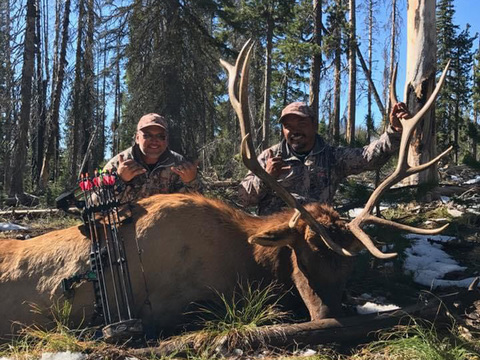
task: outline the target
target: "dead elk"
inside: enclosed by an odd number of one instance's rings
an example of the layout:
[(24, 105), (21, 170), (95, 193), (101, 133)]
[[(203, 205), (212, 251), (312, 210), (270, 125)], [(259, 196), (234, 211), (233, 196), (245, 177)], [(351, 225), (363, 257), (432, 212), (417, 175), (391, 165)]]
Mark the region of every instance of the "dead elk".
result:
[[(133, 214), (134, 222), (120, 227), (128, 258), (134, 296), (136, 317), (141, 318), (146, 328), (155, 332), (173, 327), (181, 321), (183, 312), (191, 303), (210, 299), (215, 296), (213, 290), (227, 294), (231, 292), (239, 279), (260, 280), (267, 282), (275, 279), (288, 287), (295, 286), (314, 320), (339, 314), (342, 292), (352, 264), (351, 258), (336, 254), (324, 246), (319, 236), (300, 218), (293, 226), (290, 220), (294, 210), (289, 210), (263, 218), (255, 217), (230, 207), (222, 202), (197, 195), (172, 194), (155, 196), (140, 201)], [(34, 303), (45, 309), (62, 296), (61, 281), (70, 276), (87, 270), (90, 244), (81, 226), (53, 232), (28, 240), (2, 240), (0, 246), (0, 315), (3, 320), (0, 324), (0, 336), (4, 337), (16, 330), (11, 328), (13, 322), (47, 325), (48, 319), (31, 312), (28, 303)], [(334, 242), (353, 252), (358, 245), (336, 212), (326, 205), (313, 204), (305, 207), (319, 223), (327, 229)], [(91, 283), (83, 283), (76, 288), (73, 299), (72, 324), (87, 324), (93, 313), (94, 294)]]

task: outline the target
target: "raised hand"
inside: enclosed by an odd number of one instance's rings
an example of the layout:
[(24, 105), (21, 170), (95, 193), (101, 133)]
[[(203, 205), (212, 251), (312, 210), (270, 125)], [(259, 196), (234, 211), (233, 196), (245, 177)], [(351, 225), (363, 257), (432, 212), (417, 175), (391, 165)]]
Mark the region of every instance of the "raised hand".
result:
[(282, 156), (274, 156), (273, 152), (270, 148), (268, 151), (268, 156), (266, 164), (266, 169), (265, 167), (266, 172), (275, 178), (277, 178), (282, 174), (289, 171), (292, 167), (286, 164), (281, 157)]
[(188, 183), (192, 181), (196, 178), (197, 174), (197, 167), (199, 163), (199, 159), (192, 163), (186, 162), (174, 167), (171, 167), (171, 171), (178, 175), (183, 183)]
[(146, 173), (147, 170), (133, 159), (124, 159), (124, 155), (120, 153), (119, 158), (119, 164), (117, 168), (117, 174), (123, 181), (127, 182), (131, 180), (135, 177), (142, 174)]
[(402, 131), (402, 126), (399, 120), (400, 119), (407, 119), (411, 117), (411, 115), (405, 103), (401, 102), (397, 102), (399, 103), (394, 104), (392, 110), (390, 114), (390, 123), (394, 130), (397, 131)]

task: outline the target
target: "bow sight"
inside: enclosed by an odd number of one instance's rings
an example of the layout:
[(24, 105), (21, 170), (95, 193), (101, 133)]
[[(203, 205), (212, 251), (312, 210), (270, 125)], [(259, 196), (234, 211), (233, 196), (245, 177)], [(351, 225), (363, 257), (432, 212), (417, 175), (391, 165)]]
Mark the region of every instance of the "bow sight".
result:
[(57, 207), (65, 209), (73, 202), (81, 211), (85, 226), (91, 240), (90, 265), (90, 273), (81, 275), (76, 275), (69, 279), (65, 279), (62, 285), (67, 293), (72, 291), (72, 284), (85, 279), (93, 283), (95, 295), (95, 315), (103, 319), (103, 326), (102, 330), (105, 340), (112, 341), (126, 340), (144, 335), (141, 320), (134, 318), (132, 313), (133, 305), (133, 295), (128, 266), (123, 239), (119, 236), (118, 227), (120, 220), (118, 210), (118, 201), (115, 194), (115, 186), (117, 178), (117, 173), (96, 171), (91, 178), (88, 173), (80, 175), (79, 184), (79, 189), (63, 194), (57, 198)]

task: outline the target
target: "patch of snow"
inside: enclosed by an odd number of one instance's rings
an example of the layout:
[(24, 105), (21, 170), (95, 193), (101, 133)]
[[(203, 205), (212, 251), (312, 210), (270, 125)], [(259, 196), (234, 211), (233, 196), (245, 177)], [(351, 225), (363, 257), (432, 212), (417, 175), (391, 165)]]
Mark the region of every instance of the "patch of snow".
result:
[(480, 183), (480, 175), (478, 175), (473, 179), (469, 180), (465, 182), (463, 183), (467, 185), (471, 184), (475, 184)]
[(73, 353), (69, 351), (64, 352), (52, 353), (47, 352), (43, 353), (41, 357), (41, 360), (83, 360), (87, 359), (87, 355), (80, 353), (77, 352)]
[(404, 271), (408, 274), (413, 274), (414, 281), (419, 284), (432, 288), (453, 286), (462, 287), (468, 287), (474, 278), (467, 278), (459, 280), (444, 280), (443, 277), (450, 272), (466, 270), (466, 267), (459, 265), (457, 261), (450, 257), (443, 249), (443, 246), (438, 242), (447, 242), (455, 239), (454, 237), (437, 235), (436, 236), (408, 234), (404, 237), (414, 240), (411, 247), (405, 250), (406, 258), (404, 264)]
[(463, 212), (460, 211), (456, 209), (447, 209), (447, 212), (453, 217), (459, 217), (463, 215)]
[(455, 175), (450, 175), (450, 178), (455, 181), (460, 181), (461, 180), (460, 177), (459, 177)]
[(317, 350), (316, 352), (315, 350), (308, 348), (305, 349), (300, 351), (295, 354), (295, 355), (299, 356), (304, 357), (312, 356), (317, 354)]
[(480, 215), (480, 211), (477, 210), (473, 208), (468, 208), (470, 209), (466, 209), (466, 212), (478, 215)]
[(356, 306), (357, 313), (358, 313), (362, 315), (374, 313), (377, 313), (400, 309), (401, 308), (396, 305), (390, 304), (385, 305), (377, 304), (370, 302), (366, 302), (365, 304)]
[(235, 356), (242, 356), (243, 354), (243, 350), (238, 348), (237, 348), (233, 350), (232, 354)]
[(17, 224), (8, 222), (9, 223), (1, 222), (0, 223), (0, 231), (4, 231), (19, 230), (28, 230), (28, 228)]
[(441, 201), (444, 203), (448, 203), (450, 201), (450, 197), (445, 196), (441, 196)]
[[(349, 210), (348, 215), (352, 218), (354, 218), (358, 216), (363, 210), (363, 208), (356, 208)], [(390, 208), (392, 206), (380, 206), (380, 211), (382, 211)]]
[(415, 240), (415, 239), (420, 240), (427, 240), (433, 242), (443, 243), (452, 241), (456, 240), (456, 237), (444, 235), (425, 235), (415, 234), (409, 233), (411, 234), (407, 234), (403, 235), (406, 239)]

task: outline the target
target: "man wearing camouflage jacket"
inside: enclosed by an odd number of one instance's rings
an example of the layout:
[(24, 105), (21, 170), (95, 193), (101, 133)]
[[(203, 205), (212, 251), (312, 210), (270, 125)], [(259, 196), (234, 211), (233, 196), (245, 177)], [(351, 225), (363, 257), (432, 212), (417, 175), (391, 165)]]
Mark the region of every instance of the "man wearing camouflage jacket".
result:
[(166, 119), (158, 114), (151, 113), (145, 115), (139, 120), (135, 137), (135, 145), (129, 148), (112, 158), (106, 165), (104, 170), (115, 168), (119, 177), (122, 181), (124, 187), (118, 195), (120, 203), (135, 201), (155, 194), (180, 192), (197, 191), (201, 190), (201, 183), (197, 175), (197, 163), (187, 162), (184, 157), (168, 148), (168, 125)]
[[(271, 176), (275, 178), (302, 204), (317, 201), (331, 203), (339, 183), (348, 176), (381, 167), (398, 148), (401, 134), (401, 125), (397, 118), (406, 118), (410, 115), (404, 103), (395, 104), (390, 115), (390, 124), (385, 133), (377, 140), (362, 148), (356, 148), (338, 147), (327, 144), (321, 136), (317, 134), (317, 125), (313, 111), (306, 103), (295, 102), (286, 106), (283, 110), (279, 121), (282, 125), (283, 140), (279, 143), (262, 152), (258, 157), (259, 162)], [(250, 171), (241, 184), (239, 190), (240, 199), (244, 206), (258, 205), (258, 215), (266, 215), (275, 212), (286, 206), (282, 199), (276, 196), (268, 186)]]

